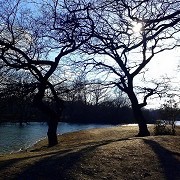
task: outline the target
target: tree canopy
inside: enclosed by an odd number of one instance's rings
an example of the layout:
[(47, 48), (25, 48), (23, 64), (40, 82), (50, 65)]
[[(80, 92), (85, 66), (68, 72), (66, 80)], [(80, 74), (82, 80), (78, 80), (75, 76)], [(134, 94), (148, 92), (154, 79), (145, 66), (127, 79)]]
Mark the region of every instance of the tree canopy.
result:
[[(158, 54), (164, 51), (173, 49), (179, 45), (178, 34), (180, 30), (179, 26), (180, 24), (180, 13), (179, 9), (180, 5), (180, 1), (173, 1), (171, 2), (159, 0), (154, 1), (150, 0), (139, 1), (131, 0), (133, 1), (123, 0), (108, 0), (104, 1), (99, 1), (98, 3), (94, 3), (94, 10), (91, 18), (94, 20), (95, 28), (93, 37), (83, 46), (82, 50), (90, 55), (103, 55), (104, 59), (98, 56), (88, 61), (89, 64), (93, 64), (97, 68), (107, 72), (109, 74), (113, 74), (115, 78), (110, 79), (111, 83), (117, 86), (122, 91), (126, 93), (131, 102), (133, 111), (140, 128), (139, 134), (142, 135), (149, 134), (144, 122), (146, 121), (141, 112), (141, 108), (147, 105), (147, 99), (154, 94), (162, 92), (162, 83), (155, 82), (154, 85), (150, 84), (141, 85), (141, 86), (136, 85), (137, 81), (135, 81), (139, 75), (145, 74), (147, 64)], [(141, 98), (139, 98), (139, 94), (141, 94)]]
[[(57, 144), (57, 140), (56, 133), (57, 123), (63, 108), (63, 102), (57, 95), (50, 78), (58, 67), (60, 60), (67, 55), (75, 51), (87, 41), (89, 40), (93, 32), (93, 22), (90, 17), (89, 12), (90, 6), (82, 2), (76, 4), (75, 1), (48, 1), (39, 1), (7, 0), (8, 1), (1, 0), (0, 21), (1, 24), (0, 29), (0, 58), (5, 65), (18, 70), (22, 69), (31, 73), (36, 78), (39, 83), (37, 87), (37, 93), (34, 99), (35, 104), (50, 117), (51, 120), (48, 123), (49, 128), (48, 132), (49, 140), (49, 146)], [(50, 89), (59, 108), (55, 111), (47, 107), (43, 102), (44, 93), (47, 88)]]
[[(62, 72), (57, 72), (60, 74), (58, 82), (52, 78), (56, 73), (62, 61), (67, 62), (65, 58), (71, 60), (70, 56), (75, 54), (74, 58), (76, 63), (81, 63), (82, 66), (76, 66), (81, 69), (91, 71), (91, 67), (96, 70), (99, 74), (104, 73), (103, 81), (109, 80), (106, 85), (116, 86), (127, 95), (131, 103), (135, 118), (139, 125), (139, 136), (143, 136), (150, 135), (141, 109), (147, 105), (147, 99), (154, 94), (162, 92), (162, 83), (156, 82), (153, 84), (138, 85), (136, 80), (138, 76), (145, 74), (147, 65), (156, 55), (164, 51), (171, 50), (179, 45), (178, 34), (180, 30), (180, 1), (154, 0), (131, 1), (127, 0), (102, 0), (98, 1), (74, 0), (42, 0), (37, 1), (25, 0), (2, 0), (0, 3), (1, 7), (0, 12), (0, 64), (18, 71), (27, 71), (34, 76), (37, 82), (36, 92), (34, 103), (51, 118), (48, 122), (49, 129), (48, 132), (49, 142), (49, 146), (57, 144), (56, 130), (58, 121), (63, 109), (63, 102), (57, 93), (54, 84), (64, 82), (60, 77)], [(57, 110), (49, 108), (43, 102), (44, 94), (49, 88), (57, 105)]]

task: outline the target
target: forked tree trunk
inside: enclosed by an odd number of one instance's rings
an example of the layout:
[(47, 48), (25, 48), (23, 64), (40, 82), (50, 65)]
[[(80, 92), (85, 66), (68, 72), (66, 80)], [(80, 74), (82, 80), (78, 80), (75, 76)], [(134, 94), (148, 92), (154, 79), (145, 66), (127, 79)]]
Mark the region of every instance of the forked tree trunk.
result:
[(58, 144), (57, 133), (58, 120), (60, 116), (60, 115), (56, 113), (56, 112), (43, 102), (44, 93), (45, 91), (45, 87), (44, 85), (40, 85), (38, 91), (38, 92), (35, 97), (34, 100), (35, 105), (42, 111), (42, 113), (46, 114), (48, 118), (47, 125), (48, 123), (48, 130), (47, 134), (48, 138), (48, 146), (51, 147)]

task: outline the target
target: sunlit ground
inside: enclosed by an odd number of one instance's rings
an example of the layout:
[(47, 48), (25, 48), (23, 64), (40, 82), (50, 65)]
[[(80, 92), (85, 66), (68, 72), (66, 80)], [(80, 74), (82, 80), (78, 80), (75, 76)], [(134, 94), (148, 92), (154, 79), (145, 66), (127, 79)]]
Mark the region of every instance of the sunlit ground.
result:
[[(1, 174), (0, 179), (59, 179), (63, 180), (72, 179), (76, 180), (83, 179), (91, 179), (95, 180), (108, 179), (117, 180), (132, 179), (146, 179), (150, 180), (159, 179), (178, 179), (180, 176), (180, 168), (179, 163), (180, 159), (179, 155), (180, 151), (180, 130), (178, 127), (177, 136), (153, 136), (141, 138), (133, 137), (137, 132), (137, 126), (119, 126), (105, 129), (96, 129), (70, 133), (59, 136), (59, 145), (51, 148), (47, 148), (47, 141), (41, 141), (32, 149), (22, 153), (0, 156), (0, 172)], [(154, 128), (149, 127), (152, 133)]]

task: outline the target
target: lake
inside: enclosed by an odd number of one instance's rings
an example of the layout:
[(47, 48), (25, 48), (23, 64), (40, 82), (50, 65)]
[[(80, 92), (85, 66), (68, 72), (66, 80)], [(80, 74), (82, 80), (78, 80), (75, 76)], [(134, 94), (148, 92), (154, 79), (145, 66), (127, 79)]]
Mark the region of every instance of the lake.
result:
[[(17, 122), (17, 124), (13, 123), (3, 123), (5, 124), (0, 124), (0, 154), (15, 152), (29, 147), (36, 143), (40, 140), (46, 137), (47, 131), (47, 127), (46, 123), (35, 123), (25, 124), (21, 127)], [(110, 125), (88, 124), (85, 125), (81, 124), (80, 124), (60, 123), (59, 123), (57, 131), (58, 134), (62, 134), (66, 133), (71, 132), (88, 129), (97, 128), (103, 128), (112, 126)], [(176, 121), (176, 125), (180, 125), (180, 121)], [(136, 125), (138, 124), (133, 124)]]
[[(38, 141), (46, 137), (47, 131), (47, 127), (46, 123), (35, 123), (25, 124), (21, 127), (18, 123), (2, 123), (4, 124), (0, 124), (0, 154), (15, 152), (29, 147), (36, 143)], [(59, 123), (57, 133), (60, 134), (82, 130), (87, 129), (107, 127), (111, 126), (109, 125), (89, 124), (84, 125), (82, 124)]]

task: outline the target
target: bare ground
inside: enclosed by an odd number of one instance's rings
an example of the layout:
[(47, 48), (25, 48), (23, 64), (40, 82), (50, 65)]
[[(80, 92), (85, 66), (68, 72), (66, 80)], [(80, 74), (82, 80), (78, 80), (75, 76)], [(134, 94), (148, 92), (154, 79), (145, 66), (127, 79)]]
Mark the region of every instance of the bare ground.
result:
[[(59, 136), (59, 145), (51, 148), (46, 147), (47, 140), (41, 141), (32, 148), (24, 152), (2, 155), (0, 157), (0, 179), (19, 179), (38, 180), (42, 179), (48, 180), (52, 179), (67, 180), (106, 180), (104, 179), (113, 180), (139, 180), (143, 179), (152, 180), (180, 180), (180, 127), (178, 127), (176, 136), (152, 136), (140, 138), (134, 137), (137, 132), (137, 127), (133, 126), (119, 126), (103, 129), (95, 129), (64, 134)], [(152, 133), (153, 132), (152, 127), (149, 127)]]

